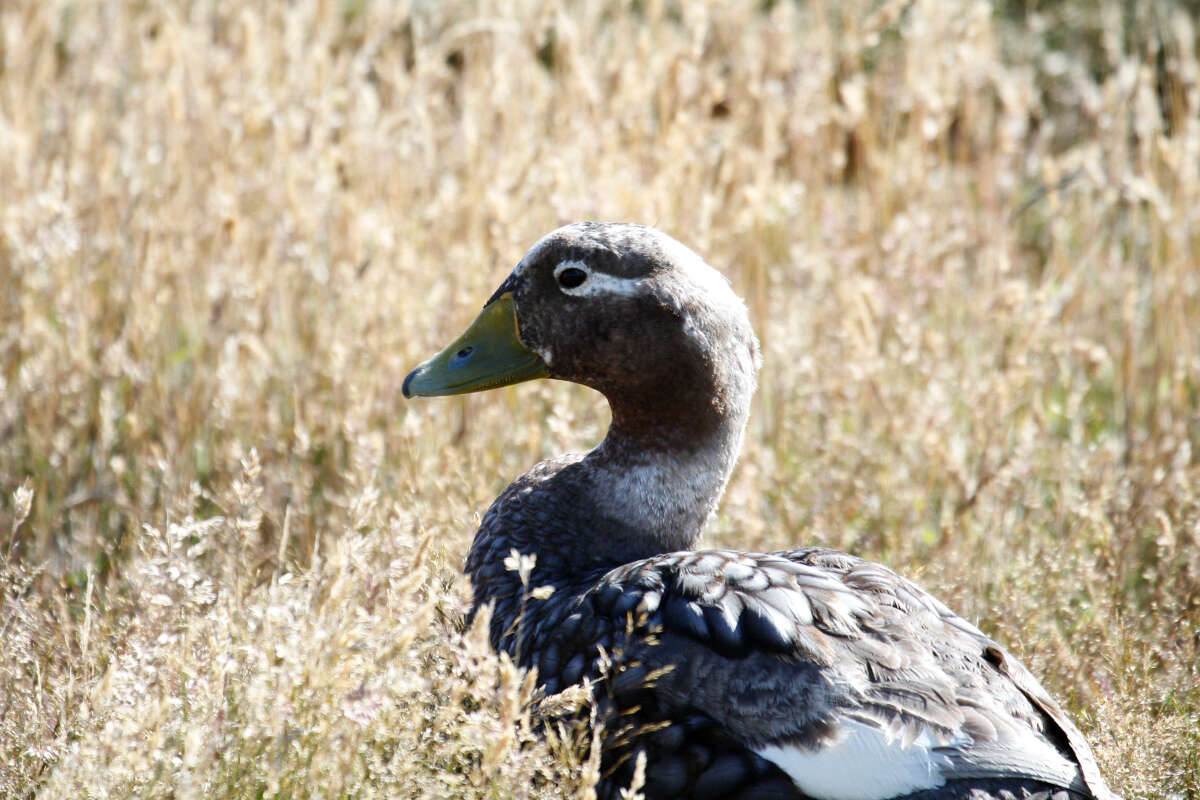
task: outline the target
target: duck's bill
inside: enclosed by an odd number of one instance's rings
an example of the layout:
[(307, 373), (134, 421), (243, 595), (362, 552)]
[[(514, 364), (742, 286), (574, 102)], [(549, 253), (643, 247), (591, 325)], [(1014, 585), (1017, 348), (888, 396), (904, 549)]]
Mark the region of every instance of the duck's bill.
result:
[(511, 294), (505, 293), (487, 305), (464, 334), (439, 353), (413, 370), (404, 381), (402, 390), (404, 397), (452, 395), (485, 390), (548, 376), (549, 371), (543, 359), (522, 344)]

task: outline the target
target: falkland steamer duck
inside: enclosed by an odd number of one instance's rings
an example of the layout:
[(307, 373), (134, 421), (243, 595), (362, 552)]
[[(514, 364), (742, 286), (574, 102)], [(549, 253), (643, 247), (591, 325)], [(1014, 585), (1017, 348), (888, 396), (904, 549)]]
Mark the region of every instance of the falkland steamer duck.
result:
[[(492, 296), (466, 334), (405, 378), (405, 397), (458, 394), (544, 377), (579, 382), (605, 395), (613, 417), (606, 438), (590, 452), (546, 460), (510, 484), (482, 519), (467, 561), (476, 609), (491, 604), (490, 643), (536, 673), (547, 694), (590, 679), (606, 721), (601, 797), (617, 797), (643, 759), (646, 797), (817, 800), (1105, 800), (1113, 798), (1082, 735), (1029, 672), (1006, 650), (916, 585), (880, 565), (832, 550), (810, 547), (766, 553), (693, 549), (718, 502), (740, 449), (761, 359), (744, 305), (722, 276), (689, 249), (657, 229), (631, 224), (579, 223), (556, 230), (537, 242)], [(531, 577), (505, 566), (512, 552), (536, 558)], [(548, 597), (528, 593), (541, 585), (555, 588)]]

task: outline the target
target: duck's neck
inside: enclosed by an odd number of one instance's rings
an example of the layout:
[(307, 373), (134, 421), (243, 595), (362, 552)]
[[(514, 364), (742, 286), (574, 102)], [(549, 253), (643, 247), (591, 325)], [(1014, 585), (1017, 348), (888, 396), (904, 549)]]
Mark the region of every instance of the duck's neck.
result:
[(613, 421), (605, 440), (580, 462), (590, 475), (589, 497), (603, 515), (628, 525), (633, 541), (624, 541), (608, 554), (616, 564), (637, 558), (694, 547), (706, 522), (715, 510), (728, 481), (742, 443), (747, 416), (747, 404), (718, 406), (711, 403), (665, 403), (660, 400), (656, 413), (647, 413), (645, 405), (613, 402)]
[[(493, 647), (517, 654), (523, 662), (552, 617), (552, 609), (591, 587), (600, 574), (620, 565), (672, 551), (693, 548), (724, 491), (742, 441), (746, 417), (744, 405), (737, 412), (688, 427), (674, 426), (654, 430), (626, 424), (617, 409), (606, 439), (588, 454), (563, 457), (542, 463), (510, 485), (484, 516), (465, 565), (474, 588), (474, 611), (487, 604), (494, 605), (490, 629)], [(521, 573), (522, 560), (510, 558), (513, 552), (536, 558), (531, 572)], [(556, 590), (546, 605), (531, 590), (548, 585)], [(523, 628), (516, 624), (518, 617), (528, 621)], [(516, 632), (524, 629), (524, 646)]]
[[(512, 483), (485, 514), (465, 565), (474, 587), (474, 606), (494, 603), (491, 631), (494, 647), (511, 649), (515, 619), (525, 613), (536, 631), (538, 615), (592, 586), (600, 573), (629, 562), (695, 546), (728, 481), (741, 446), (755, 384), (757, 347), (747, 323), (741, 340), (724, 349), (725, 357), (680, 359), (681, 368), (656, 370), (652, 383), (639, 390), (598, 385), (612, 407), (612, 423), (605, 440), (588, 454), (563, 457), (542, 463)], [(529, 604), (529, 590), (543, 586), (554, 586), (554, 602)], [(537, 558), (531, 573), (521, 574), (512, 552)]]
[(732, 471), (743, 438), (754, 374), (747, 369), (733, 386), (739, 394), (714, 390), (712, 386), (673, 387), (670, 393), (653, 398), (609, 397), (614, 419), (604, 442), (583, 456), (568, 456), (542, 463), (510, 485), (486, 513), (469, 554), (467, 570), (473, 579), (477, 604), (521, 591), (519, 586), (507, 585), (518, 576), (500, 566), (512, 552), (537, 556), (532, 585), (566, 586), (601, 571), (636, 560), (695, 546), (705, 524), (715, 510)]

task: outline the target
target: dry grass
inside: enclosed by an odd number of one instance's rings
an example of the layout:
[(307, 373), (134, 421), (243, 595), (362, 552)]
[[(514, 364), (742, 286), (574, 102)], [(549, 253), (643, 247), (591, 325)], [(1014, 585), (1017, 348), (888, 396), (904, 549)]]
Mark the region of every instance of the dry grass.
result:
[(709, 542), (755, 549), (820, 541), (881, 560), (918, 579), (1023, 656), (1082, 723), (1113, 783), (1131, 798), (1200, 797), (1200, 73), (1195, 22), (1168, 3), (1053, 3), (1040, 13), (973, 2), (728, 3), (391, 3), (85, 2), (17, 0), (0, 4), (0, 536), (2, 546), (0, 795), (16, 797), (517, 797), (585, 794), (591, 767), (530, 733), (527, 681), (454, 624), (465, 594), (458, 570), (478, 513), (507, 481), (543, 456), (596, 442), (606, 424), (600, 399), (578, 388), (544, 382), (458, 400), (403, 404), (398, 388), (407, 369), (457, 333), (532, 240), (565, 220), (628, 219), (659, 225), (707, 255), (749, 300), (767, 357), (747, 446)]

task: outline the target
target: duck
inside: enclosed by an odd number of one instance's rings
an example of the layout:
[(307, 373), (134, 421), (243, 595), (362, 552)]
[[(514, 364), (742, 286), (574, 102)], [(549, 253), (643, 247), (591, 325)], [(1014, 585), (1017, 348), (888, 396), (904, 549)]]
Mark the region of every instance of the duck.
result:
[(472, 618), (485, 610), (491, 646), (535, 674), (545, 697), (575, 686), (586, 686), (603, 727), (599, 798), (618, 798), (632, 783), (649, 800), (732, 798), (765, 800), (1107, 800), (1118, 797), (1108, 788), (1085, 738), (1061, 707), (1011, 653), (916, 584), (879, 564), (817, 545), (764, 553), (698, 548), (701, 532), (719, 504), (742, 445), (762, 357), (745, 305), (725, 277), (691, 249), (656, 228), (631, 223), (583, 222), (563, 226), (539, 239), (505, 278), (463, 335), (407, 375), (401, 389), (405, 398), (456, 395), (545, 378), (579, 383), (601, 393), (612, 409), (608, 433), (594, 449), (544, 460), (511, 483), (493, 502), (478, 526), (464, 566), (472, 587)]

